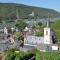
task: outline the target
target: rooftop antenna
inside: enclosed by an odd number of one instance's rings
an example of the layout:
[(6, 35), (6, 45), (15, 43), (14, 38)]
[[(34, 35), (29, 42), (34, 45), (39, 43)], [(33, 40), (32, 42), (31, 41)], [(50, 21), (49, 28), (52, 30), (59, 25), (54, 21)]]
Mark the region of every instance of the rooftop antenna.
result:
[(50, 27), (50, 14), (48, 13), (47, 25), (47, 27)]

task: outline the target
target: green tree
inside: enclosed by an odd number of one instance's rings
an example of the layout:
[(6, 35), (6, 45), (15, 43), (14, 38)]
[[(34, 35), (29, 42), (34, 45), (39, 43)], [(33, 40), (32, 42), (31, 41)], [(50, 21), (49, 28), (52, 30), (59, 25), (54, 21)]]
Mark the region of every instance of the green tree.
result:
[(35, 58), (35, 60), (43, 60), (42, 56), (40, 51), (35, 48), (31, 49), (33, 50), (28, 50), (28, 52), (26, 53), (30, 54), (34, 54)]
[(5, 60), (20, 60), (24, 57), (25, 53), (22, 51), (17, 50), (19, 49), (11, 48), (13, 49), (9, 49), (6, 53), (5, 56)]
[(20, 32), (15, 32), (14, 36), (15, 34), (15, 36), (18, 40), (19, 42), (20, 40), (24, 41), (24, 38), (22, 33)]
[(41, 26), (43, 25), (42, 22), (39, 22), (38, 25)]
[(17, 52), (15, 53), (16, 55), (15, 60), (22, 60), (22, 59), (25, 55), (26, 54), (22, 51)]
[(14, 34), (16, 38), (17, 36), (17, 38), (21, 36), (23, 34), (20, 32), (15, 32)]
[(15, 26), (21, 31), (23, 31), (23, 30), (27, 25), (24, 21), (20, 20), (22, 21), (18, 21)]
[(35, 36), (43, 36), (43, 32), (37, 32), (36, 31)]
[(6, 52), (5, 59), (6, 60), (15, 60), (15, 50), (17, 49), (12, 49), (14, 48), (10, 49)]

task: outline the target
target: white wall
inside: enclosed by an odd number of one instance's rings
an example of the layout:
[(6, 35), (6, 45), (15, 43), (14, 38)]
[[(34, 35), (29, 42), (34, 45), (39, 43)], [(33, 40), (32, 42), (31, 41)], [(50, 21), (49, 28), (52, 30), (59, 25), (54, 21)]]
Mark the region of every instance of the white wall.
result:
[(52, 46), (52, 50), (58, 50), (58, 46)]
[(52, 40), (51, 33), (51, 29), (49, 27), (45, 27), (47, 28), (44, 28), (44, 44), (52, 44)]

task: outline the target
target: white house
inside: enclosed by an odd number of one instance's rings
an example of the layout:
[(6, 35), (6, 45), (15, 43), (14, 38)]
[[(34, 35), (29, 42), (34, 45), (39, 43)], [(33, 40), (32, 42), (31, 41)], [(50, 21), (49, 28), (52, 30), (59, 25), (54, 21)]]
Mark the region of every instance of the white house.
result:
[(4, 27), (4, 34), (6, 34), (7, 36), (8, 32), (8, 31), (6, 27)]

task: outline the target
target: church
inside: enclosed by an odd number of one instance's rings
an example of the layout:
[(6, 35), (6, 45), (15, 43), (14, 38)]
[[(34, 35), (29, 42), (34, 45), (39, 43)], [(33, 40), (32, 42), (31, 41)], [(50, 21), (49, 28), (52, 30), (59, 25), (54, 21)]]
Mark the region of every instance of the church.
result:
[(55, 45), (56, 41), (54, 34), (54, 31), (51, 29), (50, 24), (50, 19), (48, 19), (47, 21), (47, 25), (48, 26), (44, 27), (44, 36), (40, 37), (28, 35), (30, 36), (26, 36), (26, 38), (24, 38), (24, 44), (27, 45), (25, 44), (34, 46), (41, 51), (47, 51), (58, 50), (58, 47), (56, 43)]

